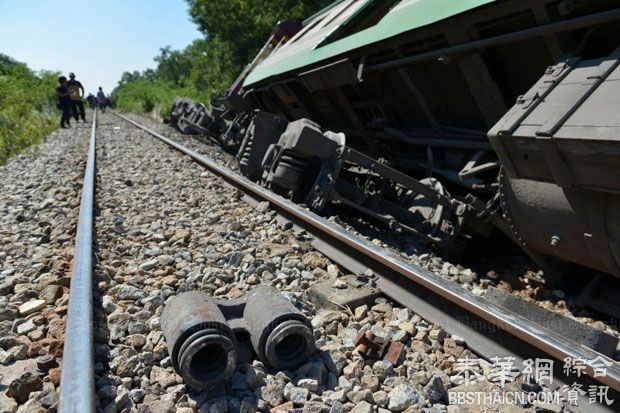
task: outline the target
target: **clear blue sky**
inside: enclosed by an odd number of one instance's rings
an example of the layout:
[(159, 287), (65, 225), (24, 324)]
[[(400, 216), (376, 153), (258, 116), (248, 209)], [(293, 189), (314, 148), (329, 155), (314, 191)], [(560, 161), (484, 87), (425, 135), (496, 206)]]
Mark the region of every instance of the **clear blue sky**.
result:
[(107, 94), (114, 88), (124, 71), (143, 70), (156, 65), (152, 58), (159, 53), (159, 48), (168, 45), (175, 49), (183, 48), (201, 35), (189, 18), (187, 3), (183, 0), (0, 0), (0, 52), (26, 64), (34, 70), (48, 69), (62, 71), (65, 75), (73, 70), (86, 89), (86, 93), (93, 92), (101, 85)]

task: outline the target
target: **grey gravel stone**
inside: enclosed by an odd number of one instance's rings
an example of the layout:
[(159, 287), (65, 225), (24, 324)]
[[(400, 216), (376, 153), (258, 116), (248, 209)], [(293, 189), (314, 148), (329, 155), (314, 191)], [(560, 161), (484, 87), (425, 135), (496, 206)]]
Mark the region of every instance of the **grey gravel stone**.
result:
[(353, 409), (352, 408), (351, 413), (373, 413), (373, 408), (371, 404), (365, 401), (364, 401), (357, 403)]
[(49, 408), (53, 406), (57, 403), (59, 402), (59, 398), (58, 393), (54, 390), (45, 390), (38, 399), (39, 403), (44, 407), (49, 409)]
[(62, 296), (63, 292), (61, 287), (57, 285), (47, 285), (41, 292), (38, 296), (48, 304), (54, 304), (55, 301)]
[(410, 385), (405, 383), (397, 386), (390, 392), (388, 396), (389, 400), (388, 405), (388, 410), (399, 412), (404, 410), (416, 404), (420, 404), (424, 402), (424, 398)]
[(17, 413), (37, 413), (43, 410), (45, 410), (40, 402), (35, 398), (32, 398), (28, 400), (18, 408)]
[(125, 284), (123, 284), (114, 289), (114, 295), (120, 300), (137, 300), (145, 297), (146, 295), (145, 291), (134, 286)]
[(100, 389), (98, 390), (96, 395), (101, 401), (108, 402), (115, 399), (117, 394), (117, 390), (116, 386), (112, 385), (106, 385), (98, 388)]
[(268, 201), (262, 201), (257, 204), (255, 208), (257, 212), (262, 213), (264, 213), (269, 209), (270, 205)]
[(318, 381), (314, 379), (302, 379), (297, 382), (297, 386), (308, 390), (311, 392), (315, 392), (318, 390), (319, 386)]
[(18, 325), (17, 328), (17, 333), (21, 335), (24, 335), (33, 331), (36, 330), (37, 327), (33, 319), (29, 319), (24, 322)]
[(146, 393), (147, 392), (143, 389), (139, 388), (137, 389), (133, 389), (129, 392), (129, 396), (134, 403), (138, 403), (142, 401), (143, 400)]
[(39, 311), (46, 307), (46, 301), (44, 300), (38, 299), (40, 300), (33, 300), (23, 304), (19, 306), (19, 312), (21, 316), (26, 316)]
[(261, 389), (259, 394), (261, 398), (267, 402), (270, 406), (274, 407), (279, 405), (283, 403), (284, 397), (284, 385), (279, 383), (275, 383), (273, 384), (269, 384)]
[(374, 375), (366, 375), (361, 378), (361, 383), (364, 388), (373, 392), (377, 391), (379, 389), (380, 385), (379, 379), (378, 376)]
[(148, 404), (148, 411), (151, 413), (175, 413), (176, 411), (175, 403), (170, 400), (161, 400), (157, 401), (154, 401)]
[(0, 413), (15, 413), (17, 410), (18, 405), (16, 401), (10, 398), (3, 394), (0, 394)]
[(117, 407), (121, 408), (123, 407), (129, 402), (130, 398), (129, 391), (123, 387), (121, 387), (117, 394), (116, 398), (114, 400), (117, 406)]
[(342, 370), (347, 363), (347, 359), (345, 355), (339, 350), (332, 350), (327, 353), (323, 353), (323, 359), (327, 368), (329, 369), (329, 371), (338, 375), (342, 372)]
[(15, 360), (14, 354), (8, 351), (2, 350), (0, 348), (0, 364), (7, 365), (11, 363)]
[(440, 377), (434, 376), (428, 383), (424, 388), (424, 391), (428, 399), (433, 403), (441, 401), (445, 396), (447, 391), (443, 382)]
[(209, 408), (209, 413), (227, 413), (229, 410), (229, 404), (227, 400), (219, 400), (212, 404)]
[(115, 402), (112, 402), (104, 407), (103, 410), (104, 413), (116, 413), (118, 412), (117, 407)]
[(337, 401), (333, 403), (329, 411), (329, 413), (342, 413), (347, 411), (346, 407), (340, 402)]
[(28, 355), (28, 346), (25, 344), (21, 344), (21, 343), (15, 346), (14, 346), (9, 349), (9, 353), (11, 353), (15, 359), (16, 360), (21, 360), (25, 359)]
[(300, 405), (304, 404), (307, 400), (309, 395), (308, 389), (294, 386), (292, 383), (288, 383), (284, 389), (284, 397), (288, 400), (292, 401), (296, 405)]
[(386, 407), (388, 404), (389, 400), (388, 395), (385, 391), (381, 390), (380, 390), (372, 394), (374, 403), (378, 406), (381, 407)]
[(373, 364), (372, 369), (373, 373), (374, 373), (381, 378), (384, 378), (388, 376), (393, 374), (394, 370), (392, 363), (386, 360), (379, 360)]
[(104, 295), (102, 299), (102, 308), (108, 313), (112, 313), (117, 307), (112, 297), (107, 295)]
[(172, 373), (165, 369), (157, 366), (153, 366), (150, 373), (150, 379), (152, 382), (156, 382), (164, 389), (176, 384), (176, 376)]
[(152, 259), (147, 261), (146, 261), (141, 264), (140, 265), (140, 269), (144, 271), (149, 271), (157, 266), (159, 261), (157, 260), (159, 259)]
[(232, 389), (237, 390), (244, 390), (248, 388), (248, 384), (246, 380), (246, 375), (240, 372), (235, 372), (230, 380)]

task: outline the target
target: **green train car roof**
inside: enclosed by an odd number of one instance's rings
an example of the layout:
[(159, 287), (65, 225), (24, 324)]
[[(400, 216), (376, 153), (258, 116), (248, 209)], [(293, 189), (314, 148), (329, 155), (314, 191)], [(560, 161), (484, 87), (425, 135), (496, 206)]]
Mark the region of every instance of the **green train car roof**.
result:
[(244, 86), (249, 86), (267, 78), (308, 66), (361, 47), (434, 23), (497, 0), (402, 0), (392, 7), (376, 24), (349, 35), (342, 35), (343, 28), (355, 20), (363, 19), (365, 14), (389, 0), (344, 0), (333, 4), (307, 21), (303, 29), (286, 43), (278, 48), (252, 71), (244, 82)]

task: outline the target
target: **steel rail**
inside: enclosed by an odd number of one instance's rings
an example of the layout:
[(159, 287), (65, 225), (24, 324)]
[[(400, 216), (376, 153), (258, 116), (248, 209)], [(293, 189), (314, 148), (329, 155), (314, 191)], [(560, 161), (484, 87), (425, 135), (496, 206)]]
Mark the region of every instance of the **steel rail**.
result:
[(75, 242), (75, 250), (70, 287), (70, 294), (61, 375), (59, 413), (91, 413), (95, 411), (94, 350), (93, 327), (92, 278), (93, 213), (95, 180), (96, 133), (97, 125), (97, 111), (94, 110), (87, 161), (84, 175), (79, 217)]
[(206, 157), (116, 112), (111, 112), (190, 157), (226, 182), (257, 199), (269, 202), (277, 209), (313, 228), (337, 242), (347, 246), (381, 266), (420, 285), (430, 292), (442, 297), (466, 311), (475, 315), (559, 361), (569, 357), (574, 360), (581, 359), (586, 360), (586, 374), (598, 382), (609, 386), (616, 391), (620, 391), (620, 368), (616, 362), (608, 367), (605, 376), (601, 377), (590, 360), (599, 360), (598, 357), (611, 361), (590, 348), (573, 343), (501, 307), (496, 306), (453, 283), (421, 267), (389, 254), (383, 249), (365, 240), (309, 211), (254, 183), (223, 166), (217, 164)]

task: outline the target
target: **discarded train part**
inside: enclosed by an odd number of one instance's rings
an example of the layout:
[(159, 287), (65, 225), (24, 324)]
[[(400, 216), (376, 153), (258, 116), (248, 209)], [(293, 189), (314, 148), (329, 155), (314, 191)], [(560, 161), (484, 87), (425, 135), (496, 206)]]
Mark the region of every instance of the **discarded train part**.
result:
[(199, 292), (187, 292), (176, 297), (165, 307), (161, 320), (162, 330), (165, 336), (173, 366), (176, 372), (181, 375), (188, 385), (197, 388), (211, 388), (226, 380), (233, 372), (236, 365), (236, 341), (235, 336), (226, 319), (216, 302), (203, 293)]
[(309, 320), (273, 287), (261, 286), (254, 289), (248, 293), (243, 317), (254, 349), (260, 358), (267, 366), (280, 370), (290, 369), (298, 366), (316, 351), (313, 334)]
[(273, 287), (260, 286), (249, 292), (244, 299), (232, 300), (218, 300), (200, 292), (187, 292), (175, 297), (166, 306), (162, 315), (161, 322), (174, 369), (184, 379), (187, 384), (195, 388), (212, 388), (225, 381), (231, 376), (236, 366), (237, 354), (237, 340), (241, 337), (249, 337), (254, 350), (264, 364), (273, 369), (284, 370), (296, 367), (306, 361), (315, 351), (314, 338), (308, 319), (288, 301)]

